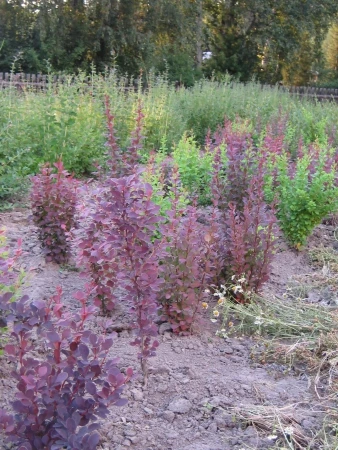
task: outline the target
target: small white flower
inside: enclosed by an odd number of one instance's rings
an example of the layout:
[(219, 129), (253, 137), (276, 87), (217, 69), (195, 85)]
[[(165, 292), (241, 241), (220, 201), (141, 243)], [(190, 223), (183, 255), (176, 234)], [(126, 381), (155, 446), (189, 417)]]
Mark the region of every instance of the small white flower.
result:
[(242, 284), (246, 282), (246, 281), (245, 277), (240, 278), (238, 281), (241, 285)]
[(212, 323), (216, 323), (217, 321), (217, 319), (211, 319), (211, 320)]
[(205, 291), (204, 292), (208, 294), (210, 293), (210, 290), (209, 289), (205, 289)]
[(276, 435), (270, 435), (266, 438), (269, 440), (273, 441), (277, 439), (279, 437)]
[(225, 297), (220, 297), (217, 303), (220, 305), (223, 305), (226, 300)]
[(231, 278), (232, 282), (233, 281), (236, 279), (236, 275), (233, 275)]
[(237, 285), (233, 287), (233, 292), (236, 293), (243, 293), (243, 290), (241, 286)]
[(286, 434), (290, 436), (294, 433), (294, 430), (292, 426), (288, 426), (290, 427), (285, 427), (284, 430), (285, 434)]
[(264, 319), (263, 321), (262, 317), (258, 317), (260, 316), (256, 317), (254, 324), (257, 325), (262, 325), (264, 323)]

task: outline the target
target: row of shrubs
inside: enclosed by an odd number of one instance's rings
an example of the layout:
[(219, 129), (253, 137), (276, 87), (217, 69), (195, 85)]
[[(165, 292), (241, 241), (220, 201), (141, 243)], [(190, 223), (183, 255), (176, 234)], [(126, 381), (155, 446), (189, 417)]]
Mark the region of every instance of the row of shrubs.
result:
[[(99, 418), (106, 416), (111, 405), (123, 405), (126, 401), (120, 397), (124, 385), (133, 375), (131, 368), (121, 374), (116, 359), (108, 359), (113, 340), (105, 334), (117, 303), (122, 302), (130, 306), (133, 335), (131, 344), (137, 347), (145, 384), (148, 378), (148, 358), (156, 354), (158, 322), (169, 321), (175, 333), (192, 333), (212, 292), (219, 296), (218, 287), (234, 280), (235, 288), (230, 291), (235, 302), (247, 303), (269, 278), (280, 227), (292, 245), (300, 249), (315, 226), (329, 213), (337, 210), (336, 156), (334, 151), (318, 144), (306, 146), (300, 142), (296, 158), (291, 158), (285, 137), (285, 117), (270, 124), (262, 141), (256, 144), (244, 121), (226, 122), (213, 134), (208, 133), (204, 147), (200, 148), (192, 137), (185, 137), (170, 157), (163, 151), (151, 155), (146, 165), (141, 165), (144, 117), (142, 103), (138, 103), (134, 130), (127, 150), (119, 148), (110, 103), (106, 96), (105, 107), (108, 127), (106, 167), (97, 167), (98, 184), (81, 184), (66, 171), (61, 159), (53, 165), (47, 163), (33, 179), (31, 195), (33, 217), (48, 260), (60, 264), (69, 262), (72, 251), (71, 242), (75, 242), (78, 264), (89, 280), (83, 292), (76, 292), (75, 297), (81, 306), (79, 313), (67, 312), (62, 303), (61, 289), (48, 301), (31, 301), (27, 296), (19, 297), (11, 269), (21, 250), (10, 260), (2, 247), (0, 308), (3, 322), (11, 327), (11, 337), (4, 350), (8, 359), (19, 364), (13, 371), (18, 391), (13, 407), (15, 415), (1, 410), (0, 424), (7, 436), (22, 449), (56, 449), (62, 447), (95, 449), (99, 442)], [(87, 320), (98, 314), (108, 317), (101, 333), (93, 333)], [(32, 340), (37, 338), (47, 348), (38, 359), (32, 355)], [(90, 199), (82, 203), (84, 191)]]
[(93, 161), (103, 162), (105, 143), (103, 135), (105, 127), (103, 100), (106, 93), (110, 95), (115, 112), (115, 125), (120, 139), (119, 144), (124, 149), (128, 148), (130, 131), (133, 127), (133, 119), (140, 97), (143, 103), (145, 137), (142, 155), (147, 160), (150, 151), (161, 148), (170, 154), (186, 131), (193, 136), (201, 147), (209, 127), (213, 133), (226, 115), (233, 122), (238, 115), (246, 122), (256, 146), (265, 134), (267, 124), (282, 115), (286, 117), (285, 138), (293, 155), (297, 148), (298, 141), (302, 137), (306, 146), (315, 141), (324, 144), (331, 141), (338, 145), (336, 126), (338, 115), (335, 103), (329, 102), (321, 103), (289, 95), (276, 89), (264, 88), (257, 83), (239, 84), (227, 78), (221, 83), (205, 80), (188, 89), (177, 89), (163, 77), (150, 77), (147, 91), (141, 87), (135, 92), (127, 80), (118, 78), (114, 72), (104, 77), (93, 74), (90, 84), (84, 83), (84, 74), (69, 78), (67, 83), (55, 86), (51, 82), (45, 92), (36, 92), (28, 86), (18, 93), (14, 86), (0, 91), (0, 194), (1, 208), (5, 207), (19, 195), (25, 186), (23, 182), (27, 177), (38, 172), (40, 165), (48, 161), (54, 163), (62, 152), (65, 168), (79, 176), (87, 176), (93, 169)]

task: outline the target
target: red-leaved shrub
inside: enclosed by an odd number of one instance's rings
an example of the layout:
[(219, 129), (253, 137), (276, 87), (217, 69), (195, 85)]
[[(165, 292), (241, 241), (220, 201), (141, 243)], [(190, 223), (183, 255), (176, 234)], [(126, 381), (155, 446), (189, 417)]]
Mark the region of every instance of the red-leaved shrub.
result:
[(287, 150), (287, 145), (285, 137), (288, 119), (288, 117), (281, 115), (278, 119), (267, 124), (266, 129), (265, 135), (262, 143), (263, 151), (266, 151), (268, 157), (274, 158), (282, 153)]
[[(267, 149), (254, 152), (250, 135), (232, 130), (231, 122), (225, 122), (225, 127), (219, 128), (214, 137), (215, 152), (211, 190), (214, 207), (219, 207), (219, 236), (223, 244), (219, 244), (220, 257), (224, 262), (223, 274), (229, 277), (234, 276), (238, 279), (245, 277), (246, 281), (242, 287), (251, 292), (258, 292), (261, 287), (268, 279), (270, 274), (272, 257), (275, 249), (277, 226), (275, 206), (273, 201), (269, 208), (265, 202), (264, 181), (267, 164)], [(265, 143), (280, 147), (282, 141), (278, 138), (276, 142), (271, 135)], [(236, 295), (239, 301), (243, 301), (244, 297), (240, 292)], [(222, 145), (225, 145), (225, 157), (224, 159)], [(276, 151), (281, 151), (279, 147)]]
[(175, 166), (172, 173), (172, 188), (174, 193), (171, 210), (167, 211), (167, 223), (161, 229), (163, 240), (163, 249), (159, 274), (163, 281), (159, 297), (164, 317), (170, 322), (175, 333), (187, 334), (191, 332), (202, 306), (202, 302), (207, 297), (206, 288), (217, 279), (222, 267), (219, 257), (218, 247), (219, 241), (218, 237), (217, 214), (216, 209), (212, 215), (210, 225), (206, 226), (198, 222), (198, 214), (195, 206), (189, 206), (185, 208), (180, 208), (178, 190), (179, 176), (178, 171)]
[[(251, 178), (246, 195), (243, 200), (243, 210), (238, 210), (236, 203), (230, 203), (229, 206), (225, 232), (226, 238), (226, 257), (225, 259), (228, 273), (236, 276), (236, 279), (243, 277), (245, 278), (245, 282), (242, 287), (248, 292), (258, 292), (263, 284), (269, 279), (271, 268), (271, 264), (274, 253), (278, 230), (277, 225), (276, 213), (274, 203), (269, 207), (265, 204), (263, 185), (264, 184), (263, 175), (264, 159), (261, 159), (259, 165), (257, 174)], [(237, 293), (237, 298), (240, 302), (244, 298), (241, 293)]]
[(109, 98), (106, 94), (105, 99), (105, 112), (107, 123), (107, 140), (106, 145), (108, 148), (108, 160), (107, 162), (109, 169), (108, 177), (115, 178), (129, 175), (135, 172), (140, 159), (140, 151), (142, 148), (142, 143), (144, 139), (143, 133), (143, 121), (144, 117), (142, 103), (140, 99), (138, 100), (135, 118), (135, 128), (131, 134), (130, 144), (125, 151), (122, 151), (117, 142), (118, 140), (115, 134), (115, 118), (111, 110)]
[(157, 328), (154, 322), (156, 318), (158, 309), (156, 297), (161, 281), (159, 277), (159, 260), (160, 256), (157, 250), (157, 241), (153, 239), (156, 231), (163, 220), (159, 213), (159, 207), (152, 202), (152, 189), (149, 184), (141, 182), (138, 173), (127, 177), (109, 179), (101, 192), (96, 195), (96, 206), (90, 217), (89, 228), (84, 237), (80, 238), (79, 246), (82, 251), (81, 260), (86, 261), (93, 281), (96, 285), (97, 303), (101, 302), (103, 312), (113, 306), (116, 299), (116, 289), (123, 289), (126, 294), (123, 301), (131, 306), (133, 325), (136, 336), (132, 344), (140, 347), (139, 357), (146, 381), (147, 369), (147, 358), (154, 355), (158, 342), (152, 339), (157, 335)]
[[(219, 195), (219, 208), (226, 208), (229, 202), (234, 202), (240, 210), (243, 208), (243, 199), (248, 188), (250, 178), (253, 172), (253, 164), (254, 162), (252, 144), (252, 138), (249, 133), (237, 130), (233, 130), (231, 122), (226, 120), (223, 127), (219, 127), (213, 137), (213, 145), (215, 152), (214, 175), (212, 185), (216, 180), (215, 172), (217, 172), (217, 179)], [(207, 143), (210, 145), (210, 138)], [(214, 185), (211, 190), (215, 189)]]
[(109, 223), (102, 209), (101, 204), (107, 193), (107, 188), (100, 188), (93, 192), (89, 204), (83, 209), (81, 217), (82, 230), (77, 242), (77, 248), (79, 249), (78, 258), (79, 265), (84, 268), (83, 276), (90, 275), (91, 281), (95, 288), (94, 293), (94, 304), (100, 308), (101, 312), (105, 315), (113, 310), (116, 303), (115, 290), (117, 281), (116, 274), (118, 269), (116, 261), (113, 258), (109, 260), (109, 254), (103, 251), (102, 246), (104, 240), (105, 230), (109, 227)]
[[(12, 330), (10, 343), (5, 346), (6, 355), (16, 366), (11, 375), (17, 382), (16, 400), (12, 404), (14, 415), (0, 409), (0, 427), (18, 449), (33, 450), (68, 448), (75, 450), (96, 450), (100, 438), (97, 430), (100, 426), (99, 419), (107, 416), (111, 405), (124, 405), (127, 401), (119, 397), (124, 385), (132, 375), (132, 370), (128, 369), (125, 377), (116, 366), (116, 359), (109, 359), (108, 353), (113, 343), (112, 338), (96, 334), (85, 326), (87, 321), (95, 311), (95, 307), (87, 306), (86, 301), (89, 292), (79, 292), (74, 296), (82, 303), (79, 313), (66, 312), (61, 301), (61, 287), (49, 302), (39, 301), (31, 302), (26, 295), (15, 302), (11, 302), (11, 294), (7, 293), (0, 297), (0, 308)], [(38, 360), (31, 351), (36, 347), (36, 335), (39, 342), (45, 344), (46, 352), (40, 352)]]
[(46, 254), (47, 261), (53, 261), (57, 263), (65, 263), (69, 260), (70, 254), (70, 244), (68, 236), (71, 230), (75, 225), (76, 189), (76, 182), (72, 176), (65, 170), (61, 158), (53, 165), (57, 170), (55, 174), (50, 164), (46, 164), (41, 170), (40, 173), (32, 178), (33, 187), (31, 193), (31, 199), (33, 215), (33, 220), (38, 229), (38, 233), (39, 239)]

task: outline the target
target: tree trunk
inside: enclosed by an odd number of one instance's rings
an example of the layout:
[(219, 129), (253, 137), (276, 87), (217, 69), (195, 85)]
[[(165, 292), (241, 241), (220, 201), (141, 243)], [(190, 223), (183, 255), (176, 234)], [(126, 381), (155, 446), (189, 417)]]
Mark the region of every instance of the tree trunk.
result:
[(197, 11), (196, 32), (196, 59), (197, 67), (201, 69), (203, 58), (203, 50), (202, 46), (203, 36), (203, 0), (197, 0)]

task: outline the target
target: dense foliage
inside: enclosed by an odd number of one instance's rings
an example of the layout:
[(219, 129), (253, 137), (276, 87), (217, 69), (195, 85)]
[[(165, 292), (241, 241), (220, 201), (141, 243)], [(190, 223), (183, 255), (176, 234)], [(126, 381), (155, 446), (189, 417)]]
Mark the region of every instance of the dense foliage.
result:
[[(295, 0), (291, 3), (287, 0), (250, 0), (245, 2), (204, 0), (155, 0), (144, 2), (137, 0), (113, 0), (106, 2), (99, 0), (68, 0), (64, 2), (48, 1), (0, 0), (0, 71), (10, 71), (13, 61), (26, 72), (46, 71), (50, 68), (71, 73), (80, 69), (88, 71), (93, 64), (101, 71), (118, 64), (122, 72), (134, 76), (141, 70), (146, 74), (152, 67), (157, 71), (167, 70), (169, 79), (191, 85), (204, 73), (222, 75), (228, 72), (246, 81), (254, 75), (265, 81), (308, 82), (313, 76), (313, 72), (319, 69), (323, 60), (321, 45), (329, 25), (338, 10), (335, 0)], [(210, 52), (210, 58), (203, 60), (204, 52)], [(332, 58), (328, 55), (328, 64), (332, 67)], [(332, 28), (328, 37), (334, 36)]]
[(335, 212), (338, 208), (338, 202), (337, 198), (338, 192), (336, 173), (336, 166), (334, 156), (334, 151), (311, 146), (309, 149), (303, 149), (296, 162), (290, 162), (285, 154), (281, 155), (276, 162), (277, 172), (276, 178), (277, 184), (275, 191), (278, 199), (278, 215), (281, 227), (291, 244), (298, 248), (305, 244), (308, 237), (316, 226), (331, 212)]
[(56, 169), (56, 174), (50, 165), (43, 166), (39, 174), (32, 178), (33, 187), (31, 193), (32, 210), (34, 223), (38, 227), (39, 239), (46, 254), (46, 260), (58, 263), (67, 263), (70, 255), (70, 242), (69, 235), (75, 224), (76, 188), (76, 183), (72, 176), (65, 170), (61, 159), (54, 165)]
[[(268, 123), (273, 127), (279, 116), (285, 117), (285, 140), (288, 149), (295, 155), (300, 137), (307, 145), (318, 140), (323, 144), (338, 145), (336, 130), (338, 111), (334, 103), (318, 103), (290, 96), (275, 89), (263, 89), (253, 82), (246, 86), (226, 80), (222, 83), (204, 81), (190, 89), (176, 89), (162, 78), (149, 78), (150, 88), (144, 92), (125, 92), (126, 79), (119, 79), (113, 71), (105, 79), (94, 74), (90, 82), (90, 90), (83, 82), (83, 77), (77, 77), (73, 84), (61, 85), (38, 94), (28, 89), (23, 96), (13, 88), (0, 91), (0, 188), (1, 207), (6, 207), (10, 201), (18, 201), (18, 196), (24, 192), (28, 175), (37, 173), (41, 164), (56, 162), (61, 152), (65, 168), (78, 176), (91, 174), (97, 165), (106, 166), (107, 150), (111, 152), (113, 148), (105, 145), (106, 114), (114, 115), (114, 127), (116, 131), (118, 154), (124, 154), (126, 149), (132, 145), (130, 134), (137, 131), (134, 118), (140, 113), (142, 128), (137, 139), (141, 139), (143, 148), (139, 156), (141, 161), (147, 161), (150, 151), (162, 149), (164, 154), (169, 154), (176, 148), (185, 146), (187, 155), (189, 150), (186, 140), (196, 142), (190, 158), (196, 158), (209, 128), (212, 135), (223, 121), (225, 116), (238, 127), (252, 134), (253, 143), (258, 146), (266, 136)], [(205, 188), (210, 175), (204, 172), (210, 167), (210, 157), (200, 159), (198, 179), (194, 181), (194, 192)], [(182, 177), (191, 185), (190, 167), (181, 159)], [(105, 105), (105, 94), (109, 95), (109, 106)]]
[[(4, 410), (0, 410), (0, 427), (20, 449), (49, 449), (70, 446), (73, 450), (84, 448), (91, 450), (96, 449), (100, 438), (97, 431), (99, 427), (98, 418), (107, 416), (110, 405), (124, 405), (126, 400), (120, 398), (123, 386), (132, 374), (131, 368), (127, 372), (127, 376), (123, 375), (116, 366), (116, 360), (107, 358), (109, 350), (113, 343), (113, 339), (96, 334), (86, 328), (86, 323), (95, 311), (94, 307), (86, 305), (86, 293), (81, 292), (76, 295), (82, 306), (78, 314), (66, 313), (61, 300), (61, 288), (49, 302), (39, 301), (31, 302), (26, 295), (16, 302), (11, 302), (11, 294), (7, 293), (0, 297), (0, 308), (8, 324), (12, 324), (11, 342), (5, 346), (5, 352), (9, 360), (18, 364), (12, 375), (17, 382), (17, 392), (13, 407), (15, 415), (7, 414)], [(31, 356), (32, 344), (32, 336), (35, 332), (46, 343), (47, 351), (42, 360)]]

